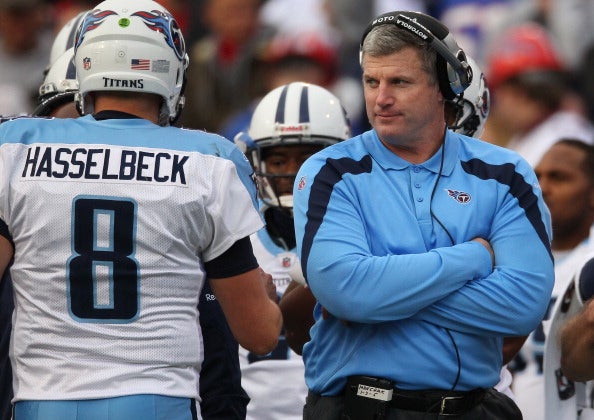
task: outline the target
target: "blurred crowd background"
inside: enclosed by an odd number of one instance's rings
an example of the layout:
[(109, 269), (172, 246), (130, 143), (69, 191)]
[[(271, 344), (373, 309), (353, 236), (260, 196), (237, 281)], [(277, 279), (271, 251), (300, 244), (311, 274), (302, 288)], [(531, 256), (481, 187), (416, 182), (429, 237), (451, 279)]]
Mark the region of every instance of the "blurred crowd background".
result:
[[(564, 136), (583, 137), (591, 135), (594, 116), (594, 0), (230, 0), (156, 0), (172, 12), (182, 27), (190, 59), (186, 92), (186, 106), (178, 125), (216, 132), (230, 138), (247, 125), (254, 105), (265, 93), (282, 84), (298, 80), (319, 84), (329, 89), (343, 101), (356, 134), (367, 129), (358, 59), (360, 37), (369, 21), (380, 13), (396, 10), (415, 10), (431, 14), (447, 25), (460, 45), (483, 68), (491, 94), (491, 110), (483, 140), (518, 149), (528, 147), (525, 157), (529, 160), (535, 146), (525, 139), (538, 134), (538, 143), (546, 144), (541, 135), (557, 139), (562, 130)], [(34, 110), (44, 70), (49, 65), (50, 49), (54, 36), (65, 23), (82, 11), (92, 9), (98, 1), (78, 0), (0, 0), (0, 115), (26, 114)], [(535, 151), (534, 160), (538, 160), (540, 152)], [(550, 122), (543, 128), (541, 124), (545, 119)], [(541, 133), (533, 132), (539, 124)]]

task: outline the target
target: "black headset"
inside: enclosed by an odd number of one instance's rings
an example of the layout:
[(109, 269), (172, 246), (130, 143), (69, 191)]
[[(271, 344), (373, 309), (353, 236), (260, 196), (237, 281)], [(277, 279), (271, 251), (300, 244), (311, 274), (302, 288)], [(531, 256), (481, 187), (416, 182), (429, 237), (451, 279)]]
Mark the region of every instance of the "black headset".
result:
[(419, 12), (407, 11), (396, 11), (383, 14), (374, 19), (368, 26), (363, 34), (360, 45), (360, 62), (362, 58), (362, 49), (364, 40), (371, 30), (380, 25), (387, 24), (392, 24), (411, 33), (430, 45), (437, 53), (437, 74), (440, 90), (446, 99), (453, 99), (464, 91), (471, 83), (473, 77), (471, 68), (464, 52), (458, 45), (446, 26), (431, 16)]

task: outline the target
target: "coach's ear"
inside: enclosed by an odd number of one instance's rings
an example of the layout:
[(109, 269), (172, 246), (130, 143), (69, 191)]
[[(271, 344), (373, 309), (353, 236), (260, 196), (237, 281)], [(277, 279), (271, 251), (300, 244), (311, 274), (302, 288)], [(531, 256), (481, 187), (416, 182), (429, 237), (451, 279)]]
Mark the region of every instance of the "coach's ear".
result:
[(576, 280), (577, 295), (579, 300), (582, 305), (589, 300), (594, 296), (594, 256), (586, 262), (583, 266)]

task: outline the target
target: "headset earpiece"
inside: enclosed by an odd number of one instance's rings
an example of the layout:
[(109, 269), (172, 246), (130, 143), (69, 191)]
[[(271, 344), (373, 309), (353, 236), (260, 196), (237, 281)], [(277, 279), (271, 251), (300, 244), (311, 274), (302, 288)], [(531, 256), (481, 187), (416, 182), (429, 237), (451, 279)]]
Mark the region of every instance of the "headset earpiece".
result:
[(406, 11), (397, 11), (380, 15), (369, 24), (362, 37), (360, 45), (360, 60), (361, 62), (363, 43), (369, 32), (377, 26), (385, 24), (393, 24), (415, 35), (430, 45), (437, 53), (437, 75), (441, 92), (446, 99), (453, 99), (464, 91), (470, 84), (472, 80), (472, 70), (467, 61), (465, 53), (458, 45), (446, 26), (432, 17), (423, 13)]

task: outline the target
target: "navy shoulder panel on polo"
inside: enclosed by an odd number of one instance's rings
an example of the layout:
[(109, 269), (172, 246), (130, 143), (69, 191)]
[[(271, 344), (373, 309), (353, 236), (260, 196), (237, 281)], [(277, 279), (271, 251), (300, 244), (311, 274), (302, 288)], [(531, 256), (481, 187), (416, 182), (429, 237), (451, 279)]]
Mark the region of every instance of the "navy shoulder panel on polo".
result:
[(359, 175), (365, 173), (371, 173), (372, 167), (372, 159), (370, 155), (365, 155), (358, 161), (346, 157), (338, 159), (328, 158), (325, 164), (314, 178), (312, 185), (308, 203), (307, 220), (302, 247), (301, 261), (304, 274), (307, 280), (307, 263), (313, 240), (324, 218), (331, 195), (336, 184), (341, 181), (345, 174)]
[(510, 163), (506, 163), (498, 165), (489, 164), (479, 159), (472, 159), (465, 162), (461, 162), (462, 168), (468, 173), (484, 180), (492, 179), (500, 183), (508, 186), (510, 192), (518, 201), (520, 207), (524, 209), (527, 217), (552, 259), (553, 257), (550, 247), (550, 241), (542, 217), (540, 210), (537, 204), (538, 198), (534, 193), (532, 185), (526, 182), (523, 176), (516, 171), (514, 165)]

